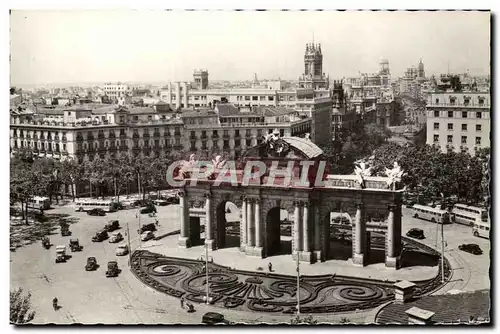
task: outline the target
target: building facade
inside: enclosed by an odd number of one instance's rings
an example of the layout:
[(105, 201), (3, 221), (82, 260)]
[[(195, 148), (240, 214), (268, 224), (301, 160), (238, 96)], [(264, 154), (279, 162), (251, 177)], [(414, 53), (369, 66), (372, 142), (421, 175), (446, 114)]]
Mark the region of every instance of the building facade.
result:
[(489, 93), (468, 92), (435, 92), (430, 94), (426, 108), (427, 116), (427, 144), (440, 146), (442, 152), (467, 152), (474, 156), (476, 150), (480, 148), (490, 147), (490, 124), (491, 120), (490, 115), (491, 107), (490, 100), (491, 98)]

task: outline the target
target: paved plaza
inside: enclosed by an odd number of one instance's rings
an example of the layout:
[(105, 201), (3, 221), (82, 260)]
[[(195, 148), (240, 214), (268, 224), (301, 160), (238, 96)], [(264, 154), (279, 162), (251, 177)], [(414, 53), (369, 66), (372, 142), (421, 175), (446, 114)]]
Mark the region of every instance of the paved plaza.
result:
[[(136, 230), (140, 226), (134, 209), (109, 214), (105, 217), (91, 217), (84, 213), (75, 212), (71, 206), (65, 206), (50, 210), (47, 214), (69, 214), (78, 220), (69, 228), (84, 247), (82, 252), (69, 253), (73, 256), (65, 263), (54, 264), (55, 245), (68, 244), (70, 239), (56, 234), (50, 236), (53, 247), (46, 251), (39, 242), (19, 248), (11, 254), (11, 289), (19, 286), (32, 293), (32, 302), (37, 313), (34, 323), (174, 323), (200, 324), (202, 313), (222, 309), (195, 303), (196, 312), (190, 314), (179, 307), (179, 299), (154, 290), (135, 277), (128, 268), (128, 256), (116, 257), (114, 251), (118, 245), (106, 242), (92, 243), (91, 238), (108, 220), (118, 219), (122, 227), (120, 231), (125, 234), (127, 222), (129, 226), (132, 250), (141, 249), (170, 256), (196, 259), (204, 254), (204, 247), (200, 246), (182, 250), (175, 247), (177, 235), (140, 244)], [(450, 282), (435, 293), (444, 293), (450, 290), (472, 291), (489, 288), (489, 240), (473, 237), (470, 228), (460, 225), (445, 225), (446, 256), (453, 270)], [(371, 264), (364, 268), (353, 267), (348, 261), (331, 260), (324, 263), (301, 264), (300, 269), (303, 275), (333, 274), (345, 276), (379, 278), (391, 280), (404, 279), (429, 278), (436, 275), (438, 267), (412, 267), (395, 270), (386, 269), (382, 264)], [(216, 264), (254, 271), (261, 266), (267, 272), (267, 264), (271, 260), (276, 274), (295, 275), (295, 262), (285, 255), (262, 259), (241, 256), (234, 247), (210, 252)], [(242, 310), (225, 310), (221, 310), (229, 320), (247, 322), (289, 322), (292, 316)], [(179, 229), (179, 206), (158, 207), (158, 218), (161, 225), (157, 235)], [(403, 221), (403, 233), (414, 226), (423, 229), (426, 236), (422, 243), (435, 248), (436, 241), (436, 224), (411, 218), (405, 214)], [(343, 317), (360, 323), (373, 321), (376, 309), (352, 313), (340, 313), (314, 316), (321, 321), (340, 321)], [(478, 243), (483, 250), (483, 255), (477, 256), (457, 250), (458, 245), (464, 243)], [(107, 261), (117, 260), (122, 272), (117, 278), (105, 278)], [(87, 256), (95, 256), (101, 267), (95, 272), (86, 272), (84, 268)], [(50, 302), (55, 296), (59, 299), (62, 309), (55, 313)], [(154, 222), (154, 218), (141, 214), (141, 224)]]

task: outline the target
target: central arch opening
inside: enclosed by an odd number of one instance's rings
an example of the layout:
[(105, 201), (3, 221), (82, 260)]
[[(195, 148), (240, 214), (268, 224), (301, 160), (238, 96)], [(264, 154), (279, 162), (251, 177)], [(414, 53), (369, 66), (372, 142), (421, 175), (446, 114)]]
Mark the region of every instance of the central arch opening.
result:
[(216, 245), (218, 249), (236, 247), (240, 247), (240, 235), (241, 213), (240, 209), (239, 209), (234, 202), (226, 201), (219, 204), (216, 214)]
[(287, 210), (285, 210), (278, 207), (274, 207), (267, 212), (266, 219), (266, 227), (267, 235), (266, 233), (267, 256), (281, 255), (286, 254), (291, 254), (292, 252), (291, 236), (293, 223)]
[(352, 218), (347, 212), (337, 211), (331, 211), (324, 218), (325, 236), (329, 236), (324, 239), (325, 243), (325, 260), (333, 259), (336, 260), (342, 260), (346, 261), (352, 257)]

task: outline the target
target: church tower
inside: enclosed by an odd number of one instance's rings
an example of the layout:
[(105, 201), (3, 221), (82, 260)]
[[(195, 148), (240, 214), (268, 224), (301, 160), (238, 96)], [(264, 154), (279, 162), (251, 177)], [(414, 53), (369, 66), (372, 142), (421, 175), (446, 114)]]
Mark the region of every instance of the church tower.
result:
[(418, 66), (418, 77), (423, 78), (425, 78), (425, 74), (424, 65), (422, 61), (422, 60), (421, 58)]
[(304, 58), (305, 73), (304, 71), (305, 76), (317, 77), (321, 77), (323, 74), (322, 69), (323, 61), (323, 57), (321, 49), (321, 44), (316, 44), (312, 43), (310, 44), (306, 44), (306, 48)]

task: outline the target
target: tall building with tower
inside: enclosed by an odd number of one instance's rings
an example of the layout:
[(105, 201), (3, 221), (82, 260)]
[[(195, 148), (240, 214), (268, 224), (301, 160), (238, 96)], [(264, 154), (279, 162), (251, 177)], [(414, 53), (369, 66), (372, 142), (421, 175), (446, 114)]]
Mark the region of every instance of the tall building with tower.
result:
[(209, 74), (207, 70), (195, 70), (193, 74), (194, 82), (196, 89), (200, 90), (204, 90), (208, 89), (208, 85), (209, 81), (208, 80), (208, 76)]
[(418, 66), (418, 77), (421, 78), (425, 78), (425, 72), (424, 65), (422, 61), (422, 60), (421, 58)]

